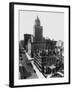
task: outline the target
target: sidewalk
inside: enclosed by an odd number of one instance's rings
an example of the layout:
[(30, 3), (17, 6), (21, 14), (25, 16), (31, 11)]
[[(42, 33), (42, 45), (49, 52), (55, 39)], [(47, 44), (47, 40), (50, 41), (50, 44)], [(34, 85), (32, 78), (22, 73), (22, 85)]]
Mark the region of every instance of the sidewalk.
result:
[(26, 55), (29, 61), (31, 61), (35, 58), (31, 58), (27, 52)]

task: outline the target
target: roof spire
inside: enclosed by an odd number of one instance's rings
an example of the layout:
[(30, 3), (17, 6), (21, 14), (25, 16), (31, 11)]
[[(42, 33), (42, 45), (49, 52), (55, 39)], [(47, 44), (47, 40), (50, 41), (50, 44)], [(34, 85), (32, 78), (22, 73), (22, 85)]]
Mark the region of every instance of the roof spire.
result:
[(35, 21), (37, 26), (38, 24), (40, 27), (40, 21), (38, 15), (36, 20)]

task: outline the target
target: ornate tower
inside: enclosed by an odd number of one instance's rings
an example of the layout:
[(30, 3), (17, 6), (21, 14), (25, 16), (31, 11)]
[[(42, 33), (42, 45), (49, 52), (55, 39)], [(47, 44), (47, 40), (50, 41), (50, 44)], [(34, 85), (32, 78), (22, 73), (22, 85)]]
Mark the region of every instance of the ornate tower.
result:
[(40, 26), (40, 21), (37, 15), (37, 19), (35, 20), (34, 31), (35, 29), (34, 33), (35, 37), (34, 38), (34, 42), (42, 42), (43, 40), (43, 30), (41, 24)]

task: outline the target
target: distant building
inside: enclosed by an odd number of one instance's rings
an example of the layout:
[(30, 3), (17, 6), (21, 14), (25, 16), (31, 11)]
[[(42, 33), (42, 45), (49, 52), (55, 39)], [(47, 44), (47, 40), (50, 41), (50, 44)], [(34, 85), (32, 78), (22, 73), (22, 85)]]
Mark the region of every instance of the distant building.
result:
[(38, 17), (37, 18), (35, 21), (34, 30), (34, 42), (42, 42), (43, 40), (43, 29), (41, 25), (40, 26), (40, 21)]
[(25, 48), (27, 44), (29, 39), (31, 40), (31, 34), (24, 34), (24, 42)]
[(24, 34), (24, 47), (30, 54), (31, 50), (31, 44), (33, 41), (33, 35), (29, 34)]
[(32, 51), (36, 51), (38, 48), (38, 50), (47, 49), (54, 49), (56, 44), (56, 41), (48, 39), (45, 39), (43, 36), (43, 26), (42, 28), (38, 15), (36, 21), (35, 19), (34, 32), (34, 39), (32, 45)]
[(57, 40), (56, 47), (57, 51), (56, 49), (57, 52), (59, 56), (60, 55), (64, 56), (64, 42), (60, 40), (58, 42)]
[(31, 40), (28, 40), (27, 49), (28, 54), (31, 55)]

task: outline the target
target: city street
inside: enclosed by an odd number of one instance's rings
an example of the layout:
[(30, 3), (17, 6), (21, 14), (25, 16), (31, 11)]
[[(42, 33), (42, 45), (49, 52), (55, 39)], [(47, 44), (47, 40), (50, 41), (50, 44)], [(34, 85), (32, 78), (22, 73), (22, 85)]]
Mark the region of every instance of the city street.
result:
[[(31, 58), (28, 54), (27, 52), (26, 55), (28, 59), (31, 63), (34, 69), (35, 70), (38, 77), (39, 78), (43, 78), (41, 79), (45, 78), (43, 75), (38, 69), (35, 65), (33, 59), (34, 58)], [(33, 61), (30, 61), (31, 60)]]

